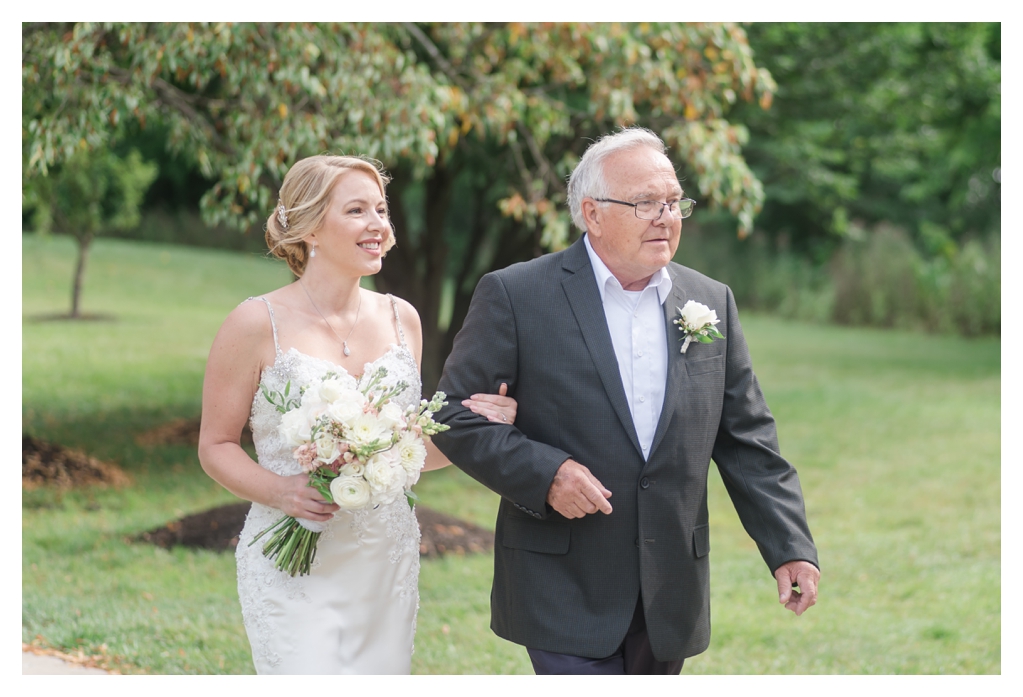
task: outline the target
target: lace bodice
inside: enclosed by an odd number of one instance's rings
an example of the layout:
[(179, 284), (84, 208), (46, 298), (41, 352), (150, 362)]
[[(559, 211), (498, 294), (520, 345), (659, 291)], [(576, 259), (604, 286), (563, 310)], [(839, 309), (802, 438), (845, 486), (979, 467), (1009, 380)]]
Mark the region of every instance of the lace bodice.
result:
[[(274, 364), (265, 368), (261, 376), (261, 383), (270, 390), (283, 392), (290, 382), (290, 396), (297, 398), (301, 389), (319, 380), (327, 373), (332, 371), (340, 375), (342, 381), (356, 388), (359, 378), (370, 374), (381, 366), (387, 369), (387, 375), (382, 382), (388, 387), (404, 381), (408, 387), (391, 399), (404, 409), (419, 402), (421, 393), (421, 381), (415, 360), (404, 341), (404, 337), (393, 298), (392, 302), (400, 344), (394, 344), (382, 355), (373, 361), (365, 364), (361, 375), (353, 376), (343, 367), (325, 359), (307, 355), (293, 348), (283, 353), (279, 345), (272, 305), (263, 298), (249, 298), (261, 300), (267, 305), (272, 322), (276, 356)], [(261, 390), (257, 390), (251, 407), (250, 425), (260, 465), (277, 474), (286, 476), (301, 473), (301, 467), (292, 455), (292, 448), (284, 442), (279, 433), (282, 414), (265, 398)]]
[[(281, 437), (278, 431), (282, 415), (264, 396), (260, 389), (254, 396), (251, 412), (250, 423), (259, 463), (265, 468), (281, 475), (293, 475), (302, 472), (301, 467), (292, 455), (292, 449)], [(342, 367), (330, 361), (304, 354), (294, 348), (282, 353), (278, 347), (275, 363), (263, 371), (260, 382), (270, 390), (282, 392), (290, 382), (290, 396), (297, 397), (300, 389), (319, 380), (328, 372), (338, 373), (346, 386), (357, 387), (358, 381)], [(372, 362), (365, 364), (362, 375), (368, 375), (382, 366), (388, 370), (382, 384), (391, 386), (403, 381), (409, 386), (391, 399), (404, 409), (420, 401), (421, 383), (416, 363), (407, 346), (392, 344), (388, 351)]]

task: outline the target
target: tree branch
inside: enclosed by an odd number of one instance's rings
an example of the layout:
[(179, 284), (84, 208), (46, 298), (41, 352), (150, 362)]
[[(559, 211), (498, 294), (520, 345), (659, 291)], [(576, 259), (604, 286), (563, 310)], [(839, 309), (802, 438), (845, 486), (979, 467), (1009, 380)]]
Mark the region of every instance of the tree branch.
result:
[(438, 48), (422, 30), (414, 22), (403, 22), (402, 25), (419, 43), (430, 56), (445, 75), (465, 92), (469, 92), (469, 86), (457, 73)]

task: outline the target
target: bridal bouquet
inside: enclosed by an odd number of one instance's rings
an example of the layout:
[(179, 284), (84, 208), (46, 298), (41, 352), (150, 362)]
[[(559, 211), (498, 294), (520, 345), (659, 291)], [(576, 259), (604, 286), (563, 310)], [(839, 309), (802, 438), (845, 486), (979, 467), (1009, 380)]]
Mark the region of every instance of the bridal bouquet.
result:
[[(431, 400), (403, 409), (390, 399), (407, 388), (407, 382), (385, 387), (381, 382), (387, 374), (386, 368), (380, 367), (357, 382), (333, 372), (326, 373), (320, 381), (304, 388), (296, 399), (290, 395), (290, 381), (281, 393), (260, 385), (263, 396), (283, 414), (279, 430), (283, 439), (294, 448), (293, 455), (309, 475), (309, 485), (317, 489), (326, 501), (334, 503), (345, 511), (390, 504), (403, 494), (414, 500), (411, 488), (418, 480), (427, 455), (424, 438), (446, 430), (448, 426), (436, 423), (432, 416), (444, 405), (445, 393), (437, 392)], [(323, 524), (285, 515), (254, 538), (251, 544), (270, 533), (270, 537), (263, 547), (263, 554), (276, 562), (274, 567), (293, 576), (309, 574)]]

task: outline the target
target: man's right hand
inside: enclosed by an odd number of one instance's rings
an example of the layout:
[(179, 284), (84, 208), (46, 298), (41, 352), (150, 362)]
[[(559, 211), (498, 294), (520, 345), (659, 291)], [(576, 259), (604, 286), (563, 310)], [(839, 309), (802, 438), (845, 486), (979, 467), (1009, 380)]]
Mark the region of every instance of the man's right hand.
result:
[(609, 515), (613, 509), (607, 500), (612, 494), (591, 473), (588, 468), (569, 458), (560, 466), (554, 477), (546, 498), (547, 503), (555, 510), (566, 518), (580, 518), (599, 511)]

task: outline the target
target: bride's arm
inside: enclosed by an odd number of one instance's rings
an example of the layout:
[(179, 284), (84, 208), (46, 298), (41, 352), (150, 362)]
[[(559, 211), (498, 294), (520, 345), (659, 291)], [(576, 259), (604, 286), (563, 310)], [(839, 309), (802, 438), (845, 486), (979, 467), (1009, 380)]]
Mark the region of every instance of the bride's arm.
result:
[[(507, 385), (502, 383), (498, 395), (482, 394), (475, 395), (461, 403), (475, 413), (485, 416), (490, 421), (513, 424), (517, 413), (517, 402), (513, 398), (505, 396), (507, 392)], [(422, 347), (422, 333), (421, 320), (413, 306), (402, 299), (397, 299), (401, 321), (404, 327), (408, 343), (416, 360), (417, 365), (421, 367)], [(428, 471), (443, 468), (453, 463), (428, 439), (427, 443), (427, 457), (423, 470)]]
[(228, 316), (214, 340), (207, 363), (203, 388), (202, 411), (198, 453), (201, 465), (208, 475), (238, 497), (279, 509), (289, 515), (320, 521), (329, 520), (337, 506), (325, 502), (316, 490), (308, 486), (308, 476), (304, 474), (285, 477), (266, 470), (250, 458), (240, 445), (241, 431), (249, 416), (263, 365), (275, 355), (272, 340), (272, 329), (264, 303), (250, 301), (239, 306)]

